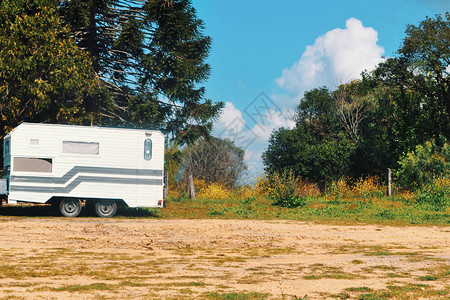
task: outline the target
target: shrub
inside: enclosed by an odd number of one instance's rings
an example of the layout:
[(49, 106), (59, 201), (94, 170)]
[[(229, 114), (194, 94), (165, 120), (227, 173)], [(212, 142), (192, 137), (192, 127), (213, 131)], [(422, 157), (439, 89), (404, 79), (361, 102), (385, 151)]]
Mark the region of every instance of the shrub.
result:
[(226, 187), (231, 189), (237, 186), (239, 180), (247, 168), (244, 159), (244, 150), (237, 146), (230, 140), (211, 137), (207, 140), (202, 138), (195, 143), (186, 147), (181, 154), (181, 161), (180, 170), (186, 181), (191, 174), (194, 178), (203, 179), (207, 184), (217, 182)]
[(379, 182), (378, 178), (374, 177), (369, 177), (365, 179), (361, 178), (357, 180), (352, 188), (352, 196), (361, 198), (365, 199), (369, 197), (383, 197), (384, 195), (384, 188)]
[(438, 210), (445, 209), (450, 206), (450, 178), (435, 178), (431, 183), (424, 186), (416, 192), (416, 201), (421, 204), (427, 204), (433, 207)]
[(201, 198), (212, 199), (224, 199), (229, 198), (231, 193), (229, 189), (228, 189), (220, 183), (212, 182), (212, 183), (206, 186), (205, 186), (199, 190), (197, 197)]
[(269, 197), (273, 200), (273, 204), (285, 207), (291, 208), (300, 206), (304, 206), (306, 203), (306, 197), (318, 191), (317, 187), (315, 185), (309, 184), (303, 181), (300, 177), (296, 177), (292, 171), (293, 170), (286, 170), (281, 173), (274, 172), (269, 178), (270, 183), (269, 192)]
[(399, 161), (399, 167), (395, 174), (396, 180), (400, 186), (411, 190), (415, 189), (419, 189), (423, 186), (432, 183), (435, 178), (440, 177), (450, 177), (450, 144), (444, 142), (442, 148), (434, 141), (429, 141), (422, 145), (417, 146), (415, 151), (409, 153)]
[(328, 193), (335, 198), (338, 199), (349, 197), (351, 193), (351, 188), (345, 178), (340, 178), (339, 180), (335, 181), (333, 181), (329, 188)]

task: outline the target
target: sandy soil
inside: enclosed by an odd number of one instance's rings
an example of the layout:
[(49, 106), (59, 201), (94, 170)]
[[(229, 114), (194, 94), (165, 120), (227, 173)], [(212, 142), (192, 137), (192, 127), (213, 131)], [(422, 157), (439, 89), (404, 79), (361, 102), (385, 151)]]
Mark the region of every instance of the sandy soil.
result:
[[(448, 277), (430, 281), (422, 281), (420, 277), (448, 269), (450, 258), (450, 227), (395, 227), (371, 225), (355, 225), (349, 226), (288, 221), (220, 220), (186, 220), (67, 218), (23, 218), (2, 216), (0, 220), (0, 249), (2, 257), (0, 265), (0, 297), (60, 299), (104, 299), (193, 298), (207, 298), (210, 293), (265, 293), (269, 299), (291, 299), (307, 295), (309, 299), (356, 299), (366, 290), (382, 290), (389, 285), (426, 284), (432, 289), (444, 289), (449, 286)], [(438, 297), (446, 298), (449, 294)]]

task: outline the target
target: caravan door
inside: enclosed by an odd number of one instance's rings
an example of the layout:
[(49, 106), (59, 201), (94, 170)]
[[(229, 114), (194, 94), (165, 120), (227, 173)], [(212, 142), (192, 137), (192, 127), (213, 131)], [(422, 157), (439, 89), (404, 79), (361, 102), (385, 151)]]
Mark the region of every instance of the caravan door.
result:
[(162, 147), (164, 142), (161, 139), (160, 134), (156, 132), (153, 134), (150, 132), (145, 132), (145, 135), (139, 139), (138, 145), (142, 150), (142, 154), (138, 156), (138, 183), (137, 181), (138, 195), (137, 206), (146, 207), (154, 207), (158, 206), (158, 201), (162, 200), (163, 180), (163, 163), (164, 151)]

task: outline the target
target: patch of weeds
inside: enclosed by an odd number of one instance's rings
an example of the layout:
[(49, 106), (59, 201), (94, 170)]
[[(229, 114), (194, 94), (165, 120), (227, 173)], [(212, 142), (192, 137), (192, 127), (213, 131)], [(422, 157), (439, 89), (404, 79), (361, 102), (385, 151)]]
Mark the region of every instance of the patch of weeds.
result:
[(203, 286), (207, 285), (205, 283), (197, 282), (176, 282), (174, 283), (170, 283), (165, 285), (168, 286), (179, 287), (186, 286)]
[(393, 220), (395, 218), (395, 214), (389, 209), (384, 209), (379, 212), (375, 214), (375, 216), (383, 220)]
[(382, 265), (375, 265), (377, 266), (373, 266), (369, 268), (384, 270), (396, 270), (397, 268), (392, 266)]
[(206, 295), (208, 299), (221, 300), (261, 300), (266, 299), (270, 295), (266, 293), (249, 292), (251, 293), (220, 293), (214, 292), (216, 293), (210, 293)]
[(383, 290), (373, 291), (370, 293), (363, 294), (358, 297), (358, 299), (365, 300), (387, 299), (391, 298), (398, 299), (428, 299), (432, 298), (445, 296), (449, 294), (450, 288), (448, 286), (443, 289), (435, 289), (428, 285), (422, 284), (410, 284), (412, 283), (404, 285), (393, 285), (387, 286), (387, 290)]
[(391, 253), (386, 251), (377, 251), (375, 252), (365, 253), (366, 256), (386, 256), (391, 255)]
[(385, 274), (385, 277), (390, 278), (400, 278), (407, 277), (407, 276), (395, 273), (389, 273)]
[[(428, 281), (432, 281), (432, 279), (425, 279), (428, 278), (432, 278), (436, 277), (436, 279), (434, 280), (441, 279), (445, 279), (450, 277), (450, 266), (446, 264), (441, 264), (431, 268), (422, 269), (420, 270), (428, 272), (427, 276), (425, 276), (419, 277), (420, 280)], [(420, 278), (425, 278), (423, 279)]]
[(214, 208), (213, 207), (212, 211), (209, 212), (205, 215), (213, 217), (216, 216), (225, 216), (225, 212), (222, 210), (223, 211), (218, 211)]
[(338, 299), (349, 299), (350, 297), (350, 295), (349, 294), (345, 292), (340, 292), (342, 293), (329, 295), (332, 297)]
[(143, 287), (150, 286), (150, 284), (136, 282), (128, 281), (122, 281), (120, 284), (120, 286), (124, 286), (137, 287)]
[(336, 267), (333, 267), (325, 266), (322, 264), (314, 264), (310, 266), (310, 269), (313, 274), (303, 276), (303, 279), (308, 280), (316, 280), (324, 278), (339, 279), (359, 279), (364, 278), (366, 277), (356, 274), (346, 273), (340, 269)]
[(427, 276), (422, 276), (418, 278), (419, 280), (424, 281), (435, 281), (439, 279), (437, 276), (425, 275)]
[(352, 287), (344, 289), (347, 291), (354, 292), (369, 292), (373, 291), (372, 289), (364, 286), (365, 287)]
[(57, 288), (51, 288), (51, 290), (56, 291), (67, 291), (71, 292), (82, 291), (103, 290), (111, 290), (113, 287), (109, 285), (102, 283), (92, 283), (94, 284), (84, 285), (68, 285)]
[(358, 297), (358, 300), (374, 300), (387, 299), (392, 298), (392, 294), (388, 292), (379, 292), (375, 293), (371, 293), (363, 294)]
[(355, 265), (359, 264), (363, 264), (364, 262), (360, 260), (352, 260), (351, 263), (353, 264), (357, 264)]
[(182, 289), (178, 291), (181, 293), (184, 294), (193, 294), (193, 291), (190, 289)]

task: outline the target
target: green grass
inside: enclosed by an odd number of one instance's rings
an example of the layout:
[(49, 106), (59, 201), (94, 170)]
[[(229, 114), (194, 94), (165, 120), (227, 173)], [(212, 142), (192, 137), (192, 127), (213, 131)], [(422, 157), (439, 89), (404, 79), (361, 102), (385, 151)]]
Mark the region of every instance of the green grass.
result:
[(101, 290), (109, 290), (112, 288), (106, 284), (102, 283), (92, 283), (94, 284), (84, 285), (68, 285), (56, 288), (52, 288), (51, 290), (56, 291), (67, 291), (72, 292), (81, 291), (86, 292), (84, 291)]
[[(224, 199), (179, 199), (169, 198), (166, 202), (166, 208), (157, 211), (158, 217), (168, 219), (179, 218), (202, 219), (253, 219), (272, 220), (283, 219), (292, 220), (367, 223), (378, 223), (394, 225), (450, 225), (450, 210), (435, 210), (413, 202), (396, 198), (383, 197), (366, 199), (343, 199), (337, 200), (324, 197), (308, 197), (305, 207), (289, 208), (283, 208), (272, 204), (270, 200), (263, 197), (253, 197), (243, 200), (234, 198)], [(157, 214), (153, 210), (149, 210), (153, 216)]]
[(214, 292), (216, 293), (209, 293), (205, 296), (210, 299), (217, 300), (258, 300), (267, 299), (268, 295), (269, 294), (255, 293), (257, 292), (245, 293), (220, 293)]
[[(166, 207), (162, 209), (143, 208), (135, 209), (120, 208), (116, 218), (134, 218), (193, 219), (249, 219), (276, 220), (280, 219), (310, 221), (326, 221), (335, 222), (380, 224), (399, 225), (450, 225), (450, 207), (445, 207), (437, 211), (434, 207), (422, 205), (410, 199), (405, 199), (398, 197), (375, 196), (366, 198), (335, 198), (327, 196), (319, 196), (315, 197), (307, 197), (305, 207), (285, 208), (273, 205), (270, 199), (262, 197), (250, 197), (246, 199), (240, 199), (233, 197), (226, 199), (205, 199), (201, 198), (193, 200), (184, 198), (166, 198)], [(47, 206), (5, 206), (0, 211), (0, 215), (14, 217), (51, 217), (58, 216)], [(82, 211), (82, 217), (86, 215)]]
[(446, 287), (441, 289), (432, 287), (428, 285), (422, 284), (417, 284), (407, 283), (409, 284), (395, 285), (388, 285), (386, 289), (374, 290), (370, 288), (366, 287), (354, 287), (345, 289), (346, 292), (351, 293), (348, 297), (352, 299), (367, 300), (394, 299), (448, 299), (450, 288)]
[(423, 276), (419, 277), (419, 280), (424, 281), (434, 281), (438, 280), (438, 277), (437, 276), (425, 275), (427, 276)]

